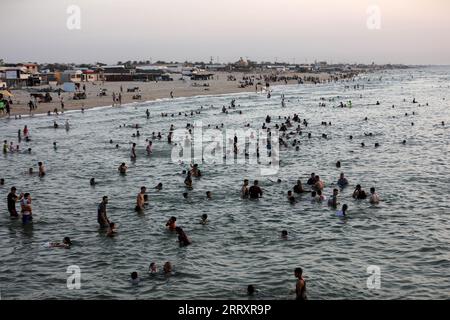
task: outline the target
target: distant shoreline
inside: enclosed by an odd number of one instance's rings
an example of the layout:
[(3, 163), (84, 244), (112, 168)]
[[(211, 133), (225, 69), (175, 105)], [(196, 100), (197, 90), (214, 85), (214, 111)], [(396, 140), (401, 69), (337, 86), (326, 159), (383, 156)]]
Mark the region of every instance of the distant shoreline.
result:
[[(172, 81), (146, 82), (108, 82), (100, 83), (82, 82), (80, 87), (86, 86), (86, 91), (87, 99), (81, 100), (72, 100), (73, 93), (61, 92), (64, 104), (64, 111), (85, 110), (104, 107), (114, 107), (119, 105), (117, 103), (113, 106), (112, 95), (113, 91), (117, 96), (122, 86), (122, 106), (137, 103), (151, 102), (161, 99), (170, 99), (170, 93), (173, 92), (174, 98), (186, 98), (199, 96), (246, 93), (256, 92), (255, 84), (244, 88), (239, 88), (239, 80), (250, 75), (242, 73), (232, 73), (220, 72), (215, 74), (214, 79), (206, 81), (195, 81), (191, 80), (183, 81), (176, 79)], [(51, 92), (52, 102), (46, 103), (38, 103), (38, 107), (30, 115), (28, 104), (30, 100), (30, 92), (26, 90), (21, 89), (12, 91), (13, 97), (12, 96), (13, 103), (11, 107), (11, 118), (13, 119), (17, 116), (28, 116), (46, 114), (50, 111), (53, 116), (55, 108), (61, 114), (61, 103), (56, 92)], [(319, 79), (321, 82), (325, 82), (339, 75), (337, 74), (321, 73), (317, 74), (313, 73), (288, 73), (282, 75), (290, 77), (297, 76), (302, 78), (314, 77)], [(290, 85), (298, 84), (298, 80), (291, 80), (286, 83), (281, 81), (275, 82), (271, 82), (270, 86)], [(139, 92), (127, 92), (127, 88), (133, 88), (139, 87), (142, 98), (134, 101), (133, 96)], [(107, 95), (102, 97), (98, 96), (100, 89), (106, 89)], [(227, 81), (229, 75), (235, 76), (237, 81)], [(258, 85), (258, 92), (266, 85)], [(48, 87), (48, 86), (33, 87), (37, 89)], [(2, 119), (9, 118), (5, 115), (0, 115)], [(191, 86), (196, 83), (200, 86)], [(305, 82), (306, 85), (313, 82)], [(203, 84), (209, 84), (209, 86), (203, 86)], [(259, 82), (263, 83), (264, 79)], [(253, 74), (257, 76), (260, 74)]]

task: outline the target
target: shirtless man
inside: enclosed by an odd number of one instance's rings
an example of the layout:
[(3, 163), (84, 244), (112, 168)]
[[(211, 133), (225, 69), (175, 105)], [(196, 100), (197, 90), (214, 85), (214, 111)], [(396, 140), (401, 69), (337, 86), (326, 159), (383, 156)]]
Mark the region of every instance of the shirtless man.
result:
[(45, 167), (44, 167), (42, 162), (38, 162), (39, 170), (39, 177), (41, 177), (45, 176), (46, 172), (45, 171)]
[(195, 165), (191, 166), (191, 170), (192, 176), (197, 177), (201, 177), (201, 173), (199, 169), (198, 168), (198, 164), (193, 164)]
[(120, 173), (121, 174), (126, 174), (126, 172), (128, 168), (125, 164), (126, 163), (122, 163), (118, 168), (118, 170)]
[(241, 189), (241, 197), (244, 198), (248, 198), (249, 194), (249, 186), (248, 188), (249, 183), (248, 179), (245, 179), (243, 183), (243, 185)]
[(136, 159), (137, 155), (136, 157), (136, 152), (135, 147), (136, 149), (136, 143), (133, 143), (130, 154), (131, 159), (134, 159), (132, 160)]
[(106, 206), (108, 202), (108, 198), (109, 197), (105, 196), (102, 198), (102, 202), (99, 204), (98, 209), (98, 223), (99, 223), (101, 228), (104, 228), (109, 227), (110, 223), (110, 222), (106, 214)]
[(142, 186), (140, 191), (137, 196), (137, 200), (135, 210), (138, 212), (142, 212), (144, 209), (145, 200), (144, 196), (146, 192), (146, 187), (144, 186)]
[(380, 201), (379, 195), (376, 192), (374, 187), (373, 187), (371, 188), (370, 189), (370, 193), (371, 193), (369, 201), (372, 204), (378, 204)]
[(302, 268), (296, 268), (294, 272), (295, 277), (297, 278), (296, 289), (295, 288), (296, 296), (296, 300), (302, 301), (307, 300), (306, 291), (306, 281), (303, 279), (302, 274)]
[(32, 221), (32, 212), (31, 201), (31, 197), (29, 193), (25, 193), (21, 201), (20, 201), (22, 217), (22, 221), (24, 225)]

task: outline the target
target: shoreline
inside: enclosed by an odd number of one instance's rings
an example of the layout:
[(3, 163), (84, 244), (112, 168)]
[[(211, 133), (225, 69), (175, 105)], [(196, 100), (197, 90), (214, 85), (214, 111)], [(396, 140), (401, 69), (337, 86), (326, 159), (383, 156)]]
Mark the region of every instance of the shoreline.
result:
[[(28, 103), (30, 100), (30, 91), (21, 89), (12, 91), (13, 96), (12, 101), (10, 117), (5, 114), (0, 115), (0, 119), (14, 119), (19, 116), (22, 117), (30, 117), (38, 115), (47, 115), (49, 111), (53, 116), (56, 109), (60, 115), (62, 110), (61, 106), (61, 97), (64, 105), (64, 112), (87, 110), (97, 108), (107, 108), (111, 107), (132, 105), (134, 103), (140, 103), (153, 102), (162, 99), (172, 99), (169, 94), (173, 92), (173, 99), (233, 94), (250, 93), (260, 93), (264, 85), (258, 85), (258, 91), (256, 91), (256, 85), (247, 86), (243, 88), (239, 87), (239, 79), (238, 76), (249, 76), (244, 74), (233, 74), (238, 80), (232, 81), (227, 80), (228, 73), (218, 73), (213, 80), (206, 81), (185, 81), (177, 80), (161, 82), (127, 82), (81, 83), (81, 86), (85, 85), (87, 98), (82, 100), (72, 100), (73, 93), (62, 92), (59, 99), (57, 92), (50, 92), (52, 98), (52, 102), (44, 103), (38, 103), (38, 107), (30, 113)], [(319, 74), (306, 74), (292, 73), (284, 76), (317, 77), (321, 83), (325, 83), (338, 75), (325, 73)], [(284, 81), (270, 82), (270, 88), (281, 86), (298, 84), (298, 80), (290, 80), (285, 83)], [(113, 104), (112, 97), (112, 92), (116, 93), (116, 97), (122, 88), (122, 104)], [(141, 99), (132, 99), (137, 92), (127, 92), (127, 88), (133, 88), (139, 87)], [(102, 97), (98, 96), (99, 89), (106, 89), (107, 96)], [(48, 85), (34, 88), (38, 89), (48, 88)], [(304, 85), (312, 84), (314, 83), (304, 81)], [(264, 82), (263, 80), (255, 80), (255, 83)], [(207, 83), (210, 86), (202, 86)], [(193, 84), (198, 84), (198, 86), (193, 86)], [(60, 85), (55, 88), (61, 88)]]

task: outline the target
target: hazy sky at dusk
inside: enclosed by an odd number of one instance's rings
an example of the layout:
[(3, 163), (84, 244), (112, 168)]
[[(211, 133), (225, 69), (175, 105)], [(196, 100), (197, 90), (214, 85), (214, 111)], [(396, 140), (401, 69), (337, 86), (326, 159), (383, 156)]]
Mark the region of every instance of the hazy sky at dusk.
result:
[[(119, 60), (179, 60), (209, 60), (211, 56), (223, 62), (235, 61), (241, 56), (260, 61), (268, 61), (311, 62), (316, 59), (337, 62), (361, 62), (423, 64), (450, 64), (450, 1), (445, 0), (271, 0), (58, 0), (1, 0), (0, 5), (1, 14), (0, 25), (3, 35), (0, 50), (0, 57), (9, 62), (31, 61), (46, 62), (97, 62), (114, 63)], [(70, 30), (65, 26), (69, 15), (65, 10), (73, 3), (81, 8), (81, 30)], [(381, 10), (381, 30), (371, 30), (366, 26), (369, 15), (366, 11), (370, 5), (378, 5)]]

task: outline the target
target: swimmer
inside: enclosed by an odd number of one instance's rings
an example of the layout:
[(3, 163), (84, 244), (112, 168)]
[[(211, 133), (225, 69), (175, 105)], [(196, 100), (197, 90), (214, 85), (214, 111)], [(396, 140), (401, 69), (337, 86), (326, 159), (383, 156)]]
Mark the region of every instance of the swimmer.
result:
[(155, 262), (151, 262), (153, 263), (150, 263), (149, 269), (149, 273), (152, 274), (154, 274), (158, 272), (157, 267)]
[(144, 186), (142, 186), (139, 193), (138, 192), (136, 203), (135, 211), (140, 212), (142, 212), (144, 209), (145, 199), (144, 201), (144, 196), (146, 192), (146, 187)]
[(163, 184), (162, 183), (158, 183), (158, 185), (153, 188), (157, 190), (159, 191), (163, 189)]
[(323, 190), (324, 186), (324, 185), (323, 181), (321, 181), (319, 176), (317, 176), (319, 175), (315, 176), (315, 182), (313, 188), (316, 190)]
[(210, 200), (212, 199), (212, 195), (211, 191), (207, 191), (206, 194), (207, 199)]
[(322, 202), (326, 200), (326, 197), (322, 194), (322, 190), (317, 190), (317, 200), (318, 202)]
[(336, 168), (340, 168), (341, 167), (341, 163), (342, 162), (338, 161), (336, 163)]
[(38, 162), (39, 170), (39, 177), (41, 177), (45, 176), (46, 172), (45, 171), (45, 167), (44, 167), (42, 162)]
[(374, 187), (373, 187), (371, 188), (370, 189), (370, 193), (371, 193), (369, 201), (372, 204), (378, 204), (380, 201), (379, 195), (376, 192)]
[(307, 192), (307, 190), (305, 190), (302, 186), (301, 180), (297, 180), (297, 183), (293, 188), (294, 193), (298, 194)]
[(347, 179), (344, 177), (344, 173), (342, 173), (341, 172), (340, 177), (337, 182), (337, 185), (342, 189), (344, 188), (349, 184)]
[(197, 177), (201, 177), (201, 173), (199, 169), (198, 168), (198, 164), (194, 164), (193, 167), (191, 164), (191, 170), (192, 176)]
[(346, 213), (348, 209), (347, 203), (346, 205), (345, 203), (342, 207), (342, 210), (336, 212), (336, 215), (339, 217), (346, 217)]
[(53, 142), (53, 146), (54, 150), (57, 150), (57, 143), (55, 142)]
[(30, 195), (29, 193), (25, 193), (20, 201), (22, 217), (22, 221), (24, 225), (29, 223), (32, 222), (33, 219), (32, 214), (32, 209), (31, 204), (32, 200)]
[(255, 289), (253, 285), (248, 285), (247, 290), (247, 295), (251, 296), (254, 295), (255, 291)]
[(137, 156), (136, 157), (136, 152), (135, 147), (136, 149), (136, 143), (133, 143), (132, 146), (130, 153), (130, 155), (131, 159), (135, 160)]
[(95, 178), (91, 178), (90, 180), (90, 184), (91, 186), (95, 186), (97, 183), (95, 180)]
[(29, 168), (28, 173), (29, 175), (33, 175), (34, 174), (33, 169), (34, 168)]
[(152, 143), (153, 145), (152, 141), (149, 141), (147, 147), (146, 146), (147, 155), (151, 155), (152, 153), (153, 147)]
[(128, 168), (125, 164), (126, 163), (122, 163), (118, 168), (119, 173), (122, 174), (126, 174), (126, 172)]
[(287, 240), (288, 235), (288, 231), (286, 230), (282, 230), (281, 233), (281, 238), (285, 240)]
[(166, 262), (163, 267), (163, 270), (165, 274), (171, 274), (172, 272), (172, 264), (170, 262)]
[(131, 275), (131, 282), (134, 286), (135, 285), (139, 284), (139, 280), (140, 282), (138, 275), (138, 273), (136, 272), (132, 272)]
[(192, 189), (192, 184), (191, 171), (188, 171), (187, 173), (187, 177), (186, 177), (184, 182), (186, 187), (189, 189)]
[(365, 192), (362, 188), (361, 185), (358, 184), (355, 189), (352, 196), (355, 199), (361, 200), (362, 199), (366, 199), (367, 197), (366, 193)]
[(112, 223), (109, 223), (107, 234), (108, 237), (114, 237), (117, 233), (117, 229), (115, 223), (111, 222)]
[(185, 192), (184, 191), (183, 196), (186, 200), (188, 198), (188, 194), (189, 193)]
[(180, 246), (186, 246), (191, 244), (192, 243), (190, 239), (188, 238), (186, 234), (181, 227), (176, 227), (175, 230), (176, 231), (178, 235), (178, 239)]
[(311, 202), (313, 203), (317, 202), (316, 195), (317, 197), (317, 193), (316, 191), (312, 191), (311, 194)]
[(249, 195), (250, 199), (257, 199), (261, 198), (263, 194), (262, 189), (258, 186), (259, 182), (260, 181), (256, 180), (254, 181), (254, 185), (249, 188)]
[(249, 194), (249, 186), (248, 188), (249, 183), (248, 179), (245, 179), (243, 183), (243, 185), (241, 189), (241, 198), (248, 198)]
[(110, 226), (110, 222), (106, 214), (106, 206), (108, 202), (108, 198), (109, 197), (105, 196), (102, 198), (102, 202), (98, 205), (97, 216), (97, 220), (101, 228), (105, 228)]
[(208, 217), (208, 215), (206, 214), (202, 214), (200, 224), (205, 225), (209, 222)]
[(289, 190), (287, 194), (288, 201), (292, 204), (296, 202), (296, 200), (294, 196), (293, 195), (291, 190)]
[(302, 268), (299, 267), (294, 270), (294, 274), (297, 279), (296, 287), (295, 290), (296, 296), (296, 300), (307, 300), (306, 291), (306, 282), (302, 276), (302, 272), (303, 272)]
[[(16, 210), (16, 202), (20, 201), (22, 199), (23, 195), (24, 194), (20, 194), (20, 196), (17, 196), (16, 193), (16, 187), (12, 187), (10, 190), (10, 192), (7, 196), (7, 202), (8, 212), (9, 212), (11, 217), (18, 217), (18, 214)], [(4, 180), (2, 178), (3, 182), (4, 184)]]
[(333, 193), (331, 197), (329, 198), (328, 202), (328, 206), (332, 207), (333, 208), (337, 208), (338, 203), (338, 199), (337, 198), (339, 193), (338, 189), (333, 189)]
[(314, 185), (315, 181), (315, 173), (311, 173), (311, 177), (308, 179), (307, 184), (311, 186)]
[(167, 229), (171, 231), (175, 231), (176, 229), (176, 219), (177, 221), (176, 217), (173, 216), (167, 221), (166, 225)]
[(69, 237), (64, 237), (62, 243), (58, 242), (49, 243), (49, 247), (54, 248), (71, 248), (69, 247), (73, 244), (72, 243)]

